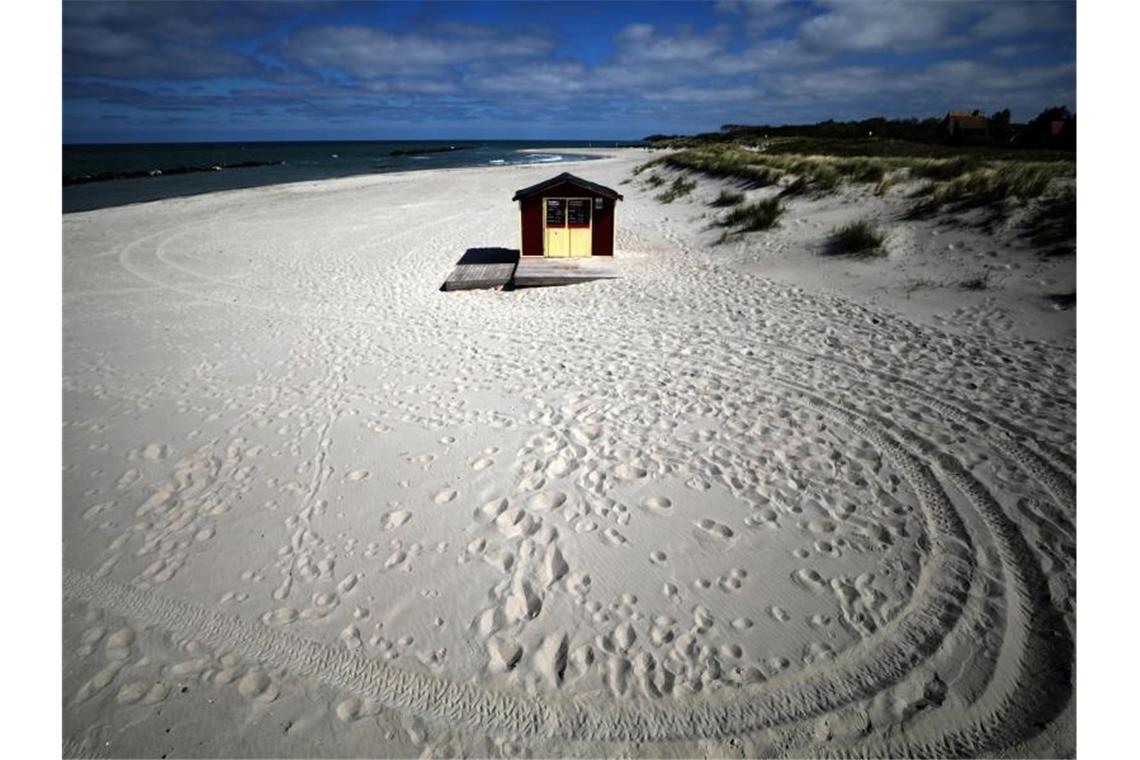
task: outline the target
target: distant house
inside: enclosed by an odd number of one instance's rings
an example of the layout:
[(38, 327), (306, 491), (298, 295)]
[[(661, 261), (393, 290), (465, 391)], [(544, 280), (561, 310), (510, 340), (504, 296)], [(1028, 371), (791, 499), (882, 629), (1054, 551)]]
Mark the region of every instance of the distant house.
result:
[(948, 112), (941, 125), (944, 133), (948, 138), (988, 137), (988, 124), (986, 115), (979, 110), (969, 112), (963, 111), (954, 111)]

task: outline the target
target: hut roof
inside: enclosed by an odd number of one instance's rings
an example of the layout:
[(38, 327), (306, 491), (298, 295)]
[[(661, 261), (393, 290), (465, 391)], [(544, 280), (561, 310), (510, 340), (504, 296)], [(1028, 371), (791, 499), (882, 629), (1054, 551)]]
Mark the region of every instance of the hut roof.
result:
[(623, 196), (614, 190), (596, 183), (588, 181), (567, 172), (565, 172), (552, 178), (536, 184), (516, 191), (512, 201), (518, 200), (536, 195), (551, 187), (565, 183), (575, 184), (594, 194), (617, 200), (623, 200)]

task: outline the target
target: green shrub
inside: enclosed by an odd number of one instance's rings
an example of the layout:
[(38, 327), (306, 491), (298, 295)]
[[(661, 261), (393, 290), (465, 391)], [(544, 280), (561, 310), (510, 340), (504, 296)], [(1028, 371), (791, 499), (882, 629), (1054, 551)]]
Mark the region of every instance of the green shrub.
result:
[(663, 185), (666, 181), (656, 174), (651, 174), (645, 181), (652, 187), (657, 187)]
[(885, 237), (870, 223), (863, 221), (847, 225), (832, 232), (827, 253), (834, 255), (856, 255), (861, 256), (880, 255), (884, 253), (882, 246)]

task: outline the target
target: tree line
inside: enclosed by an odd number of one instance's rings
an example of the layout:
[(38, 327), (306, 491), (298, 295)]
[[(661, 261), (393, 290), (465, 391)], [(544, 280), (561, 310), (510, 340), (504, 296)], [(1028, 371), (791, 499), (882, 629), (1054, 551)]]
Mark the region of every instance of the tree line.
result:
[(972, 144), (1034, 149), (1076, 150), (1076, 117), (1065, 105), (1048, 107), (1026, 124), (1012, 123), (1009, 108), (997, 111), (987, 116), (979, 111), (972, 112), (971, 128), (955, 130), (950, 129), (950, 113), (943, 117), (889, 119), (882, 116), (855, 121), (828, 120), (812, 124), (790, 125), (763, 125), (725, 124), (716, 132), (701, 133), (694, 136), (656, 134), (643, 138), (649, 142), (673, 141), (687, 138), (705, 142), (754, 142), (773, 137), (809, 137), (847, 139), (868, 138), (895, 139), (926, 143)]

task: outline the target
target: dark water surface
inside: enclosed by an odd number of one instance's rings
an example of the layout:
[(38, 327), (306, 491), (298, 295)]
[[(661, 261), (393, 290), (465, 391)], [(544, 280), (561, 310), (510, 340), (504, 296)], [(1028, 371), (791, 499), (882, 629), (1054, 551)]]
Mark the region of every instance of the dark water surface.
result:
[[(544, 163), (554, 168), (563, 160), (590, 158), (589, 148), (639, 145), (629, 141), (450, 141), (285, 142), (124, 144), (106, 145), (63, 145), (63, 177), (62, 206), (65, 213), (223, 190), (366, 174), (436, 168)], [(92, 181), (84, 180), (112, 174), (129, 174), (143, 172), (148, 176)], [(539, 153), (522, 153), (524, 149), (550, 149)], [(232, 167), (250, 161), (261, 165), (249, 167)]]

